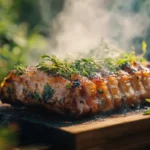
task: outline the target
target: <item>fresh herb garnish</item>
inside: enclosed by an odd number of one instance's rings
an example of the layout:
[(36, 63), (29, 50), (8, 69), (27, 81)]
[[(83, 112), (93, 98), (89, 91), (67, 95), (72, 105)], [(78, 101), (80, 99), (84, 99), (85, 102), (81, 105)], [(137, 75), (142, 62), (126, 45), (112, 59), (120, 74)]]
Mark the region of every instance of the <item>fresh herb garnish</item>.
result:
[(148, 101), (150, 104), (150, 99), (145, 99), (147, 103)]
[[(142, 54), (137, 56), (136, 56), (134, 51), (129, 53), (119, 53), (121, 54), (114, 58), (108, 57), (102, 58), (97, 60), (89, 57), (91, 55), (88, 55), (88, 58), (83, 58), (75, 60), (71, 62), (67, 60), (63, 60), (56, 57), (56, 56), (43, 55), (42, 54), (40, 63), (37, 65), (37, 69), (42, 70), (45, 72), (56, 75), (60, 75), (66, 78), (72, 79), (71, 78), (71, 77), (73, 74), (77, 74), (82, 75), (88, 77), (95, 73), (95, 72), (99, 72), (102, 69), (108, 69), (108, 71), (114, 72), (123, 65), (128, 63), (129, 65), (136, 61), (143, 62), (141, 61), (145, 61), (144, 56), (146, 52), (146, 46), (147, 48), (146, 42), (142, 42)], [(106, 46), (107, 50), (109, 47)]]
[(80, 73), (81, 75), (89, 77), (91, 75), (102, 68), (102, 67), (99, 62), (100, 61), (97, 61), (92, 58), (83, 58), (79, 60), (76, 60), (72, 63), (71, 68), (74, 68), (74, 71), (75, 69), (77, 74), (79, 71), (79, 75)]
[(67, 64), (67, 62), (60, 59), (59, 59), (55, 56), (42, 55), (41, 58), (41, 62), (37, 65), (37, 69), (42, 70), (45, 72), (57, 75), (61, 75), (65, 77), (70, 77), (71, 72), (73, 72), (72, 67), (71, 69), (68, 62)]
[(44, 88), (44, 93), (43, 97), (46, 102), (48, 102), (49, 99), (53, 97), (54, 91), (55, 93), (54, 89), (51, 88), (48, 83), (47, 83)]
[(12, 94), (13, 93), (13, 89), (10, 87), (8, 87), (7, 90), (8, 93)]
[(55, 56), (42, 55), (41, 58), (42, 59), (40, 63), (37, 66), (37, 67), (39, 70), (43, 70), (45, 72), (57, 75), (60, 75), (67, 78), (71, 78), (71, 75), (74, 74), (78, 74), (83, 75), (88, 77), (89, 76), (93, 73), (97, 71), (97, 70), (101, 68), (100, 64), (93, 59), (91, 58), (83, 58), (79, 60), (75, 60), (75, 61), (70, 63), (69, 61), (59, 59)]
[(150, 109), (146, 111), (145, 110), (144, 115), (150, 115)]
[(143, 57), (145, 55), (147, 47), (147, 45), (145, 41), (142, 41), (142, 47)]
[(22, 75), (25, 71), (25, 65), (24, 67), (21, 63), (20, 65), (15, 66), (15, 70), (17, 75)]
[(32, 98), (38, 101), (40, 100), (40, 96), (36, 91), (32, 93), (30, 93), (30, 94)]
[(42, 70), (45, 72), (56, 75), (60, 75), (66, 78), (72, 79), (71, 78), (72, 74), (77, 74), (82, 75), (88, 77), (96, 72), (100, 71), (101, 69), (106, 68), (110, 71), (113, 72), (115, 72), (117, 68), (118, 68), (124, 64), (128, 63), (129, 64), (134, 62), (137, 58), (134, 52), (132, 52), (128, 54), (126, 53), (122, 54), (122, 55), (115, 59), (111, 58), (107, 58), (99, 60), (95, 60), (92, 58), (84, 58), (76, 60), (72, 62), (66, 61), (68, 60), (63, 60), (59, 59), (55, 56), (42, 55), (41, 58), (41, 62), (37, 65), (37, 69)]
[(71, 88), (71, 86), (72, 85), (68, 84), (66, 86), (67, 89)]
[[(150, 115), (150, 109), (149, 109), (145, 111), (144, 114), (146, 115)], [(150, 99), (145, 99), (146, 102), (150, 103)]]

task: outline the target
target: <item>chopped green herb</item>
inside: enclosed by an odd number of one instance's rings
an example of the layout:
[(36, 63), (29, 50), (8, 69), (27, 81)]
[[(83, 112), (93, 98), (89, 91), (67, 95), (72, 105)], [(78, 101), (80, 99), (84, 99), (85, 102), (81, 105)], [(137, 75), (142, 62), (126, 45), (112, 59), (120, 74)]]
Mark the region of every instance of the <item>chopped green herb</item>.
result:
[(62, 76), (70, 78), (70, 75), (72, 71), (70, 67), (69, 69), (69, 63), (67, 63), (67, 62), (60, 59), (59, 59), (55, 56), (42, 55), (41, 58), (42, 59), (40, 63), (39, 64), (38, 66), (37, 64), (37, 69), (42, 70), (45, 72), (50, 73), (56, 75), (62, 75)]
[(8, 87), (7, 90), (8, 93), (11, 94), (13, 93), (13, 89), (10, 87)]
[[(150, 115), (150, 109), (149, 109), (143, 113), (146, 115)], [(146, 99), (145, 98), (146, 102), (150, 103), (150, 99)]]
[(135, 61), (136, 60), (140, 60), (141, 58), (142, 57), (137, 57), (134, 52), (130, 52), (132, 53), (125, 53), (114, 59), (112, 58), (107, 58), (99, 60), (95, 60), (92, 58), (84, 58), (76, 60), (72, 62), (66, 61), (68, 60), (63, 60), (59, 59), (55, 56), (42, 55), (41, 57), (41, 61), (37, 66), (37, 68), (51, 74), (60, 75), (67, 78), (71, 78), (71, 75), (74, 74), (79, 74), (88, 77), (103, 68), (107, 68), (109, 71), (114, 72), (115, 72), (117, 68), (118, 68), (124, 64), (129, 63), (129, 64)]
[(98, 70), (102, 68), (102, 67), (99, 62), (100, 61), (95, 61), (94, 59), (90, 58), (83, 58), (79, 60), (76, 60), (72, 63), (71, 68), (75, 68), (73, 69), (77, 71), (74, 71), (80, 74), (88, 77), (94, 73)]
[(22, 75), (25, 71), (25, 65), (24, 67), (21, 63), (20, 65), (15, 66), (15, 70), (17, 75)]
[(54, 91), (55, 93), (54, 89), (51, 88), (48, 83), (47, 83), (44, 88), (44, 96), (43, 97), (46, 102), (48, 102), (49, 99), (53, 97)]
[(150, 115), (150, 109), (148, 109), (148, 110), (144, 112), (144, 115)]
[[(134, 51), (129, 53), (122, 52), (121, 54), (114, 58), (107, 57), (99, 59), (93, 60), (95, 59), (91, 58), (91, 55), (87, 55), (88, 58), (83, 58), (75, 60), (70, 62), (70, 61), (66, 59), (62, 60), (56, 57), (56, 56), (43, 55), (42, 54), (40, 63), (37, 65), (37, 69), (42, 70), (45, 72), (56, 75), (60, 75), (66, 78), (72, 79), (71, 78), (71, 77), (73, 74), (77, 74), (82, 75), (88, 77), (104, 68), (110, 70), (108, 71), (114, 72), (124, 64), (128, 63), (129, 65), (135, 61), (137, 61), (141, 62), (145, 61), (144, 57), (143, 57), (146, 52), (146, 48), (147, 46), (145, 42), (143, 42), (142, 45), (142, 54), (136, 56)], [(109, 45), (108, 47), (106, 43), (103, 44), (105, 45), (104, 47), (109, 50)], [(94, 53), (93, 49), (92, 52)]]
[(72, 85), (68, 84), (66, 86), (67, 89), (71, 88), (71, 86)]
[(142, 41), (142, 49), (143, 55), (145, 55), (147, 47), (147, 45), (145, 41)]
[(145, 99), (147, 103), (148, 101), (150, 104), (150, 99)]
[(42, 59), (40, 63), (37, 65), (37, 69), (42, 70), (45, 72), (50, 73), (57, 75), (60, 75), (67, 78), (71, 78), (71, 75), (74, 74), (78, 74), (83, 75), (88, 77), (89, 76), (95, 72), (99, 69), (101, 68), (100, 64), (93, 59), (91, 58), (88, 59), (87, 57), (86, 59), (84, 58), (79, 60), (75, 60), (75, 61), (70, 63), (69, 61), (59, 59), (55, 56), (42, 55), (41, 58)]
[(36, 91), (33, 93), (31, 93), (31, 97), (36, 100), (39, 101), (40, 100), (40, 96)]

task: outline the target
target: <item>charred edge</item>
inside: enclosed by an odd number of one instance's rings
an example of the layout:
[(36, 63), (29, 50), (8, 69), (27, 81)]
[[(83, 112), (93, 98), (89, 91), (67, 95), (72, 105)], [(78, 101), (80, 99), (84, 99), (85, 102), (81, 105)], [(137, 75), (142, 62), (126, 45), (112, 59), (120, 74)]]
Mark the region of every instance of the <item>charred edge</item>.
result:
[(129, 73), (129, 74), (133, 74), (138, 70), (136, 70), (133, 68), (132, 67), (129, 63), (125, 63), (121, 65), (120, 68), (125, 71)]
[(81, 83), (79, 79), (75, 79), (72, 83), (72, 87), (75, 88), (82, 86), (81, 85)]

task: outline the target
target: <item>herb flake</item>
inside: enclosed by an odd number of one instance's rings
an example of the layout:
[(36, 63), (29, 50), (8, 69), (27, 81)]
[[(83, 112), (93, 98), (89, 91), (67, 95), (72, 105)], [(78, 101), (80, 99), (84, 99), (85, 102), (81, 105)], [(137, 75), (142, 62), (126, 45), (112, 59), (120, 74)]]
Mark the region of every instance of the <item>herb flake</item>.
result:
[(39, 101), (40, 101), (40, 96), (38, 92), (37, 94), (36, 90), (34, 93), (31, 93), (31, 97), (36, 100)]
[[(144, 112), (144, 115), (150, 115), (150, 109), (148, 109), (148, 110)], [(145, 99), (146, 102), (150, 103), (150, 99)]]
[(150, 104), (150, 99), (145, 99), (147, 103), (148, 101)]
[(8, 93), (11, 94), (13, 93), (13, 89), (10, 87), (8, 87), (7, 90)]
[(71, 87), (70, 83), (69, 85), (68, 83), (66, 86), (66, 89), (70, 89)]
[(49, 99), (53, 97), (54, 91), (55, 93), (54, 89), (51, 88), (48, 83), (47, 83), (44, 88), (44, 96), (43, 97), (46, 102), (48, 102)]
[(146, 111), (145, 110), (144, 115), (150, 115), (150, 109)]

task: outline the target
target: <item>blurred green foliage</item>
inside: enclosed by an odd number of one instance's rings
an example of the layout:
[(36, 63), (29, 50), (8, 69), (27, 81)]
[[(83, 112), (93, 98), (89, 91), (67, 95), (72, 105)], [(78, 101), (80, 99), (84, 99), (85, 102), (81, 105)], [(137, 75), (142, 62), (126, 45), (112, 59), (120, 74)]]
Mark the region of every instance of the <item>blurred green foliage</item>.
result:
[(24, 63), (25, 61), (25, 53), (26, 53), (29, 46), (29, 38), (27, 35), (27, 25), (23, 23), (21, 24), (16, 24), (17, 17), (17, 12), (13, 11), (12, 12), (13, 6), (13, 1), (9, 0), (0, 0), (0, 42), (0, 69), (1, 67), (0, 76), (0, 80), (2, 80), (9, 70), (13, 68), (13, 66), (19, 63)]
[(10, 150), (17, 145), (17, 143), (18, 139), (17, 141), (18, 136), (16, 128), (17, 127), (14, 123), (14, 125), (11, 125), (7, 127), (1, 126), (0, 127), (0, 149), (3, 150)]
[(47, 45), (46, 37), (49, 36), (49, 24), (56, 15), (61, 10), (63, 6), (64, 0), (45, 0), (43, 4), (43, 0), (0, 0), (0, 55), (0, 82), (14, 66), (20, 64), (26, 64), (29, 60), (34, 59), (40, 55), (38, 54), (42, 52), (40, 51), (45, 48)]

